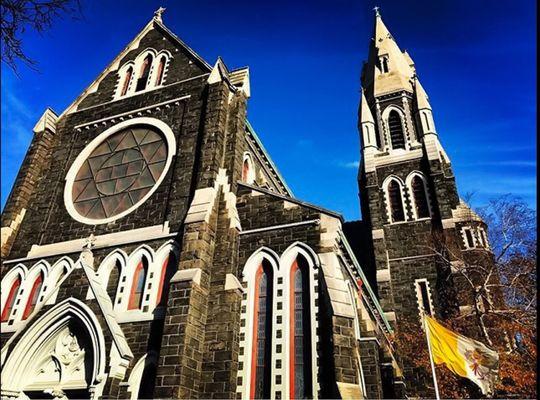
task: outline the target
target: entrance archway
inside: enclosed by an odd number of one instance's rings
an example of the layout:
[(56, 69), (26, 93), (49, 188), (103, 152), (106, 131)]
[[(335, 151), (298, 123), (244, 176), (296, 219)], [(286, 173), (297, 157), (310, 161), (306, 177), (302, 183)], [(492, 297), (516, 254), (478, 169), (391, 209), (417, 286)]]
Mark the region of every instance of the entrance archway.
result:
[(46, 313), (27, 330), (9, 353), (2, 369), (2, 397), (15, 398), (54, 398), (58, 399), (75, 398), (84, 398), (93, 399), (98, 397), (104, 383), (105, 345), (103, 334), (97, 318), (87, 305), (78, 300), (71, 298), (60, 303)]

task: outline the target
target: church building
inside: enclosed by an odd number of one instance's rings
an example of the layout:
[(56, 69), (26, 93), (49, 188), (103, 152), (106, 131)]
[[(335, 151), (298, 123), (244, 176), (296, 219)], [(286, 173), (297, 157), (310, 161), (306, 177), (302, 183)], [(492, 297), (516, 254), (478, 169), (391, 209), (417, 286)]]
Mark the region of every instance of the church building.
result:
[(359, 122), (362, 155), (358, 177), (362, 221), (345, 221), (340, 214), (295, 198), (245, 115), (251, 91), (249, 68), (230, 69), (220, 57), (211, 65), (164, 25), (160, 8), (151, 20), (82, 93), (60, 115), (48, 107), (33, 129), (34, 135), (2, 214), (1, 243), (1, 399), (114, 399), (169, 398), (188, 399), (399, 398), (414, 395), (415, 387), (408, 366), (403, 366), (393, 338), (403, 320), (412, 318), (419, 323), (421, 312), (444, 317), (449, 311), (468, 312), (471, 299), (459, 297), (459, 279), (451, 279), (460, 261), (447, 266), (438, 261), (435, 235), (463, 254), (490, 254), (486, 225), (459, 197), (450, 161), (441, 144), (432, 109), (409, 54), (401, 50), (376, 11), (374, 33), (362, 71)]

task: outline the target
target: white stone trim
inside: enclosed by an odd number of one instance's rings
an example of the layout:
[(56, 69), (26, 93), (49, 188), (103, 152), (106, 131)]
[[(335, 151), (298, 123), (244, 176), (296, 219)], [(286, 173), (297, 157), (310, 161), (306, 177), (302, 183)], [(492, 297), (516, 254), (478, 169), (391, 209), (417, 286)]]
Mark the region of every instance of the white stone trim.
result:
[(384, 314), (385, 318), (389, 321), (396, 321), (396, 313), (393, 311), (389, 311), (391, 312), (384, 312)]
[[(165, 177), (171, 164), (172, 159), (176, 152), (176, 140), (172, 129), (164, 122), (155, 118), (145, 117), (141, 117), (122, 122), (107, 129), (90, 142), (77, 157), (71, 166), (65, 179), (66, 183), (64, 191), (64, 202), (67, 210), (71, 217), (78, 221), (86, 224), (93, 225), (108, 223), (116, 220), (132, 212), (145, 202), (155, 191), (159, 186)], [(167, 145), (167, 158), (165, 166), (160, 176), (150, 191), (140, 200), (134, 205), (128, 209), (118, 214), (111, 217), (97, 220), (84, 217), (77, 212), (73, 204), (72, 195), (73, 182), (79, 170), (90, 154), (108, 137), (124, 129), (137, 124), (149, 125), (156, 128), (164, 135)]]
[(244, 183), (251, 184), (255, 183), (256, 176), (256, 172), (254, 163), (253, 163), (251, 154), (248, 152), (244, 152), (243, 156), (242, 167), (242, 176), (243, 174), (243, 167), (244, 163), (248, 162), (248, 173), (246, 178), (247, 178)]
[[(405, 189), (405, 185), (402, 179), (395, 175), (390, 175), (385, 178), (382, 185), (382, 189), (384, 193), (386, 210), (388, 218), (389, 223), (393, 224), (396, 223), (401, 223), (409, 221), (408, 210), (406, 204), (406, 199), (405, 195), (406, 193)], [(398, 183), (401, 195), (401, 200), (403, 209), (404, 219), (403, 221), (393, 221), (390, 203), (390, 198), (388, 188), (392, 181), (396, 181)]]
[(150, 351), (141, 357), (134, 366), (132, 370), (128, 379), (128, 383), (127, 392), (130, 393), (130, 400), (137, 400), (141, 382), (145, 368), (149, 365), (153, 365), (157, 367), (158, 357), (155, 351)]
[(61, 330), (65, 328), (72, 319), (76, 318), (86, 330), (88, 340), (90, 341), (93, 361), (90, 371), (91, 380), (90, 384), (91, 392), (91, 399), (98, 399), (105, 383), (105, 340), (101, 326), (95, 315), (89, 307), (77, 299), (70, 298), (65, 300), (47, 312), (27, 330), (7, 357), (7, 349), (13, 340), (14, 336), (5, 344), (2, 353), (3, 368), (1, 373), (2, 383), (2, 396), (7, 392), (21, 393), (28, 384), (26, 380), (28, 371), (32, 362), (45, 356), (42, 352), (48, 340), (55, 337)]
[(456, 225), (454, 219), (452, 218), (446, 218), (448, 219), (443, 219), (441, 220), (443, 229), (448, 229), (455, 228)]
[(383, 239), (384, 237), (384, 229), (375, 229), (373, 230), (372, 231), (372, 236), (373, 240)]
[[(138, 94), (143, 93), (149, 90), (163, 86), (170, 62), (173, 57), (169, 51), (164, 49), (159, 52), (153, 48), (147, 48), (140, 52), (135, 59), (127, 62), (119, 68), (117, 84), (116, 83), (114, 99), (125, 98)], [(136, 91), (136, 83), (139, 78), (140, 70), (145, 59), (148, 55), (152, 55), (152, 61), (149, 67), (150, 69), (145, 88), (142, 90)], [(166, 57), (163, 73), (162, 82), (158, 85), (156, 85), (157, 72), (159, 61), (162, 57)], [(127, 92), (123, 95), (121, 94), (126, 73), (131, 66), (134, 69), (128, 85)]]
[[(272, 330), (271, 343), (272, 349), (269, 364), (271, 379), (271, 386), (270, 391), (272, 399), (276, 390), (281, 390), (284, 379), (278, 389), (274, 380), (275, 363), (278, 358), (282, 361), (282, 368), (285, 368), (284, 349), (284, 334), (281, 338), (277, 338), (276, 331), (278, 330), (276, 320), (278, 315), (282, 316), (283, 323), (285, 323), (283, 316), (284, 310), (277, 310), (278, 295), (278, 284), (277, 284), (280, 265), (279, 258), (275, 252), (268, 248), (262, 247), (250, 256), (245, 265), (242, 272), (242, 280), (246, 289), (247, 296), (241, 303), (245, 311), (242, 316), (245, 320), (245, 324), (240, 329), (240, 334), (244, 336), (244, 340), (240, 340), (240, 345), (243, 349), (243, 354), (239, 356), (239, 362), (243, 362), (243, 368), (238, 370), (238, 376), (242, 378), (242, 383), (238, 386), (237, 391), (242, 393), (242, 399), (249, 399), (251, 391), (251, 375), (253, 340), (252, 334), (254, 327), (255, 278), (259, 267), (264, 259), (268, 262), (272, 269), (273, 276), (272, 311)], [(276, 344), (282, 344), (282, 352), (278, 354), (276, 351)]]
[(240, 235), (243, 235), (263, 232), (273, 230), (285, 229), (287, 228), (299, 226), (315, 224), (316, 225), (322, 222), (318, 219), (314, 219), (314, 220), (303, 221), (299, 222), (284, 224), (265, 227), (252, 229), (251, 230), (247, 230), (240, 232)]
[[(383, 111), (381, 116), (383, 123), (386, 138), (385, 143), (385, 150), (389, 152), (398, 154), (410, 150), (411, 145), (410, 140), (408, 133), (408, 128), (406, 122), (406, 116), (404, 110), (400, 107), (394, 104), (386, 106)], [(402, 127), (403, 137), (405, 149), (393, 149), (392, 147), (390, 131), (389, 122), (389, 116), (391, 111), (396, 111), (399, 115)]]
[(202, 270), (199, 268), (193, 268), (191, 269), (186, 269), (177, 271), (172, 278), (170, 282), (193, 282), (199, 286), (201, 282)]
[(426, 217), (419, 218), (417, 213), (416, 200), (414, 196), (414, 192), (412, 188), (412, 182), (415, 177), (419, 177), (422, 181), (428, 207), (429, 217), (430, 219), (433, 215), (432, 202), (430, 192), (428, 188), (427, 180), (425, 176), (422, 172), (416, 170), (411, 172), (410, 172), (406, 179), (406, 184), (410, 197), (412, 212), (414, 219), (418, 220), (421, 219), (425, 219)]
[(420, 284), (425, 282), (429, 306), (429, 307), (434, 315), (435, 310), (433, 306), (432, 295), (430, 286), (429, 282), (426, 278), (416, 279), (414, 284), (415, 286), (415, 290), (417, 302), (417, 305), (419, 313), (419, 317), (422, 318), (422, 316), (426, 310), (425, 307), (426, 306), (423, 302)]
[(390, 269), (388, 268), (384, 269), (378, 270), (376, 272), (376, 279), (377, 283), (382, 282), (389, 282), (391, 279)]

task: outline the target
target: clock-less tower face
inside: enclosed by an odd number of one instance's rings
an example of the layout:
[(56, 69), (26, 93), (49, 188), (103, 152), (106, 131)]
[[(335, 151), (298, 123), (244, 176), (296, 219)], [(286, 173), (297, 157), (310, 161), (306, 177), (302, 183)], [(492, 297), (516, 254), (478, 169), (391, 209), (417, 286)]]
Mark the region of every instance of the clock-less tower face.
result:
[(135, 123), (133, 119), (127, 127), (117, 126), (106, 131), (87, 146), (75, 161), (66, 179), (67, 181), (64, 195), (67, 209), (74, 218), (84, 223), (95, 224), (110, 222), (123, 216), (134, 210), (150, 196), (162, 180), (170, 163), (174, 146), (171, 146), (172, 135), (167, 135), (155, 125)]

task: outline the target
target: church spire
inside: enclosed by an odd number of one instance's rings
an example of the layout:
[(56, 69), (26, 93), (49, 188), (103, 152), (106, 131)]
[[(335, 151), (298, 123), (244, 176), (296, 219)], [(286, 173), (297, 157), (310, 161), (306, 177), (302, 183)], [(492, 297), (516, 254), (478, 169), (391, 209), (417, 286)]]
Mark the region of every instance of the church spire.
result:
[(368, 94), (375, 96), (396, 91), (403, 90), (413, 91), (411, 80), (414, 75), (414, 71), (412, 67), (412, 61), (408, 55), (401, 51), (397, 43), (384, 23), (378, 7), (375, 7), (374, 33), (370, 46), (368, 60), (364, 67), (362, 79), (363, 86), (368, 90)]

